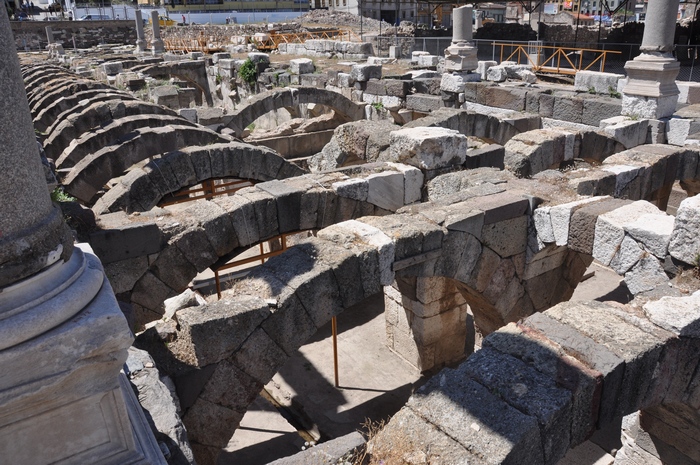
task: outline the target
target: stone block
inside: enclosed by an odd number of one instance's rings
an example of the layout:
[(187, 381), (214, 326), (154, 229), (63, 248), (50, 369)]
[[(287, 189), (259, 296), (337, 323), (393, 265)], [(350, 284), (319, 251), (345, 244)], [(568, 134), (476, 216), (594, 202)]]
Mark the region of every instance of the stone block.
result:
[(667, 292), (671, 290), (668, 285), (669, 280), (659, 260), (652, 256), (645, 256), (629, 271), (625, 275), (624, 281), (630, 292), (634, 295), (644, 292), (660, 288), (662, 292)]
[(554, 342), (548, 339), (540, 332), (527, 327), (511, 323), (486, 337), (482, 344), (484, 348), (490, 348), (519, 359), (548, 378), (550, 383), (553, 382), (571, 392), (571, 444), (578, 444), (585, 440), (594, 430), (597, 418), (597, 410), (591, 407), (600, 391), (602, 374), (589, 368), (574, 358), (566, 354), (563, 348)]
[(683, 103), (691, 104), (695, 104), (700, 103), (700, 83), (695, 82), (679, 81), (675, 81), (680, 93), (678, 97), (678, 103), (685, 104)]
[(107, 62), (100, 65), (100, 67), (104, 73), (108, 76), (115, 76), (123, 71), (123, 62)]
[[(89, 241), (93, 250), (103, 263), (107, 264), (113, 262), (147, 255), (159, 252), (162, 246), (163, 237), (159, 228), (154, 222), (130, 222), (124, 221), (119, 225), (115, 224), (114, 227), (109, 227), (109, 222), (106, 229), (100, 229), (91, 233)], [(115, 213), (108, 216), (115, 219), (124, 217), (124, 213)], [(106, 214), (100, 222), (104, 225), (107, 218)]]
[(366, 178), (368, 185), (367, 201), (381, 208), (391, 211), (396, 211), (404, 205), (404, 177), (402, 173), (389, 171), (379, 173), (375, 173), (370, 175)]
[(457, 131), (438, 127), (416, 127), (418, 128), (401, 129), (391, 133), (390, 157), (394, 160), (423, 169), (430, 170), (451, 166), (460, 165), (465, 162), (468, 142), (466, 137)]
[(258, 183), (256, 187), (266, 192), (274, 197), (277, 209), (277, 217), (279, 224), (279, 233), (293, 232), (300, 230), (301, 206), (301, 198), (303, 190), (292, 186), (279, 180), (274, 180), (262, 183)]
[(637, 201), (608, 212), (601, 214), (596, 221), (595, 234), (592, 253), (593, 257), (604, 265), (608, 266), (616, 253), (625, 236), (624, 226), (633, 223), (640, 217), (645, 214), (660, 214), (659, 210), (651, 203), (644, 201)]
[(692, 265), (697, 265), (700, 257), (700, 242), (697, 238), (697, 234), (700, 229), (700, 196), (696, 196), (687, 198), (681, 202), (676, 215), (675, 222), (668, 249), (671, 256), (685, 263)]
[(621, 110), (621, 103), (617, 100), (612, 101), (606, 98), (590, 97), (592, 98), (585, 98), (583, 104), (583, 111), (581, 119), (582, 124), (599, 127), (600, 121), (619, 115)]
[[(458, 370), (446, 370), (426, 383), (408, 401), (407, 408), (412, 410), (465, 447), (476, 457), (488, 457), (490, 462), (504, 464), (544, 463), (540, 432), (536, 419), (517, 410), (488, 388), (475, 381)], [(455, 463), (464, 463), (463, 459)], [(469, 458), (468, 463), (474, 462)]]
[(684, 146), (689, 136), (700, 132), (700, 124), (694, 120), (685, 118), (671, 117), (666, 122), (665, 128), (666, 132), (667, 143), (678, 146)]
[(314, 64), (312, 60), (307, 58), (300, 58), (296, 59), (293, 59), (289, 61), (290, 67), (290, 71), (295, 74), (299, 75), (306, 74), (310, 74), (315, 72), (315, 68)]
[(582, 121), (584, 99), (574, 97), (574, 98), (562, 96), (555, 96), (552, 117), (556, 119), (576, 123), (581, 123)]
[(625, 76), (619, 74), (589, 71), (580, 71), (575, 74), (574, 90), (580, 92), (589, 92), (593, 91), (600, 94), (609, 94), (611, 89), (616, 91), (619, 80)]
[(232, 300), (223, 300), (203, 306), (178, 311), (177, 318), (180, 329), (177, 340), (169, 346), (171, 351), (178, 359), (195, 367), (203, 367), (224, 360), (239, 349), (242, 345), (270, 313), (268, 306), (265, 301), (257, 297), (246, 296)]
[(339, 196), (361, 201), (366, 201), (368, 196), (369, 186), (367, 179), (361, 178), (351, 178), (346, 180), (337, 182), (332, 184), (332, 188)]
[(658, 258), (662, 259), (666, 256), (675, 221), (674, 217), (666, 215), (642, 215), (634, 222), (625, 226), (624, 229), (633, 239), (643, 245), (644, 249), (653, 254)]
[(624, 373), (620, 387), (618, 402), (613, 411), (616, 417), (638, 410), (646, 392), (655, 376), (655, 368), (661, 354), (662, 347), (665, 341), (614, 315), (609, 306), (595, 302), (577, 303), (569, 302), (555, 306), (545, 314), (581, 332), (609, 350), (624, 361)]
[(537, 419), (539, 424), (543, 441), (544, 463), (556, 463), (558, 458), (564, 455), (569, 448), (572, 417), (572, 393), (556, 384), (555, 380), (545, 375), (516, 358), (485, 346), (473, 355), (456, 370), (474, 379), (495, 393), (510, 405), (522, 412)]
[(416, 58), (416, 66), (423, 68), (434, 68), (438, 65), (439, 61), (439, 57), (435, 55), (418, 55)]
[(486, 243), (492, 249), (502, 258), (510, 257), (525, 252), (527, 241), (527, 217), (523, 215), (518, 217), (502, 221), (486, 224), (482, 229), (482, 242)]
[(486, 69), (486, 80), (496, 82), (502, 82), (506, 81), (508, 77), (508, 73), (506, 68), (502, 66), (491, 66)]
[(624, 116), (617, 116), (600, 121), (601, 128), (611, 137), (622, 144), (627, 149), (632, 148), (646, 143), (647, 132), (649, 123), (647, 119), (637, 120), (633, 120)]
[(403, 174), (404, 178), (404, 205), (408, 205), (420, 201), (422, 197), (422, 190), (424, 179), (423, 172), (418, 168), (400, 163), (392, 163), (390, 162), (386, 165), (393, 167)]
[(411, 110), (425, 113), (429, 113), (437, 110), (443, 106), (443, 102), (441, 97), (436, 95), (416, 94), (412, 94), (406, 96), (406, 108)]
[(625, 235), (615, 255), (610, 262), (610, 266), (614, 271), (620, 275), (623, 275), (639, 261), (644, 255), (643, 251), (634, 239), (632, 239), (629, 235)]
[(483, 81), (487, 80), (488, 72), (489, 68), (490, 68), (497, 65), (497, 61), (478, 61), (476, 72), (476, 73), (480, 75), (481, 80), (483, 80)]
[(676, 297), (663, 296), (658, 300), (646, 303), (643, 307), (645, 313), (650, 320), (655, 324), (679, 336), (693, 338), (700, 338), (700, 294), (696, 293), (690, 296)]
[(381, 79), (382, 75), (382, 65), (357, 64), (352, 66), (351, 73), (351, 78), (356, 82), (366, 82), (373, 78), (376, 79)]

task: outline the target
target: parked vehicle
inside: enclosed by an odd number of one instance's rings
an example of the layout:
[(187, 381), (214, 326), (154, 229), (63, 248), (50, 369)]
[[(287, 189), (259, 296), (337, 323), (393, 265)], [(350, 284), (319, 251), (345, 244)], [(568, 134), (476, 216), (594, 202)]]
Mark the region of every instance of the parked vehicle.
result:
[(97, 20), (111, 20), (111, 17), (108, 15), (99, 15), (89, 14), (81, 17), (77, 19), (78, 21)]
[[(164, 16), (159, 16), (159, 25), (160, 27), (173, 26), (177, 24), (176, 21)], [(151, 24), (151, 19), (149, 19), (149, 24)]]

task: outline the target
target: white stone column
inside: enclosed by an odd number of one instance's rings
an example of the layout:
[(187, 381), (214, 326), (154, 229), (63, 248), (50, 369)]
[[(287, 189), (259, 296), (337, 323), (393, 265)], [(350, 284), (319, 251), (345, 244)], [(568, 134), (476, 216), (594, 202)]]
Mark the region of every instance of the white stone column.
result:
[(626, 116), (632, 116), (651, 119), (658, 119), (671, 116), (675, 112), (679, 92), (675, 80), (681, 66), (672, 55), (675, 26), (679, 0), (649, 0), (642, 44), (640, 48), (641, 54), (632, 60), (627, 62), (625, 66), (629, 79), (623, 90), (622, 114)]
[(156, 9), (151, 12), (151, 19), (153, 35), (152, 46), (152, 53), (155, 55), (164, 53), (165, 49), (160, 33), (159, 17), (159, 13)]
[[(165, 464), (164, 459), (128, 384), (120, 373), (133, 337), (95, 254), (73, 247), (72, 235), (64, 223), (60, 210), (51, 202), (42, 169), (15, 47), (0, 47), (0, 168), (3, 174), (0, 185), (3, 201), (0, 205), (0, 371), (0, 462), (15, 464)], [(0, 43), (11, 45), (14, 41), (5, 9), (0, 7)]]
[(476, 70), (478, 65), (477, 54), (477, 50), (473, 43), (472, 21), (473, 13), (473, 9), (472, 5), (466, 5), (453, 10), (453, 36), (451, 45), (445, 51), (445, 72), (461, 73), (470, 72)]
[(147, 48), (144, 30), (143, 25), (142, 10), (134, 10), (135, 18), (135, 22), (137, 35), (136, 48), (135, 53), (140, 54), (146, 52)]

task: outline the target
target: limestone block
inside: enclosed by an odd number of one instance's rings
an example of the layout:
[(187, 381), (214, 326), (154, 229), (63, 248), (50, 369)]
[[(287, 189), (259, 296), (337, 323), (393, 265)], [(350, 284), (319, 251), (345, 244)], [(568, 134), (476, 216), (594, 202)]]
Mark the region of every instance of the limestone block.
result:
[(650, 320), (655, 324), (677, 335), (682, 336), (696, 338), (700, 338), (700, 294), (696, 293), (690, 296), (678, 297), (663, 296), (658, 300), (646, 303), (643, 307), (645, 313)]
[(376, 79), (381, 79), (382, 75), (382, 66), (380, 65), (357, 64), (353, 66), (350, 73), (353, 80), (357, 82), (364, 82), (368, 81), (373, 78)]
[(678, 99), (678, 103), (685, 104), (683, 103), (691, 104), (695, 104), (700, 103), (700, 83), (694, 82), (680, 81), (676, 81), (676, 84), (680, 92)]
[(700, 240), (698, 240), (698, 231), (700, 231), (700, 194), (683, 200), (679, 206), (675, 220), (674, 228), (669, 245), (669, 252), (671, 256), (688, 264), (693, 265), (698, 265), (700, 254)]
[(151, 89), (150, 93), (152, 101), (156, 104), (166, 106), (170, 108), (177, 109), (180, 107), (180, 102), (177, 86), (167, 85), (165, 86), (161, 86)]
[(550, 215), (551, 206), (540, 206), (534, 211), (533, 216), (534, 223), (538, 238), (542, 242), (546, 244), (554, 243), (556, 239), (555, 238)]
[(549, 212), (551, 220), (552, 228), (555, 241), (557, 246), (563, 246), (568, 244), (569, 227), (571, 218), (575, 211), (591, 203), (600, 201), (604, 198), (589, 198), (554, 206), (550, 208)]
[(618, 81), (625, 76), (619, 74), (589, 71), (580, 71), (576, 73), (574, 86), (574, 90), (580, 92), (589, 92), (593, 89), (596, 93), (607, 94), (612, 90), (616, 90), (618, 85)]
[(337, 182), (332, 184), (332, 188), (339, 196), (361, 201), (366, 201), (368, 196), (369, 186), (367, 179), (359, 178), (352, 178), (347, 180)]
[(197, 123), (197, 109), (193, 108), (183, 108), (178, 110), (178, 114), (189, 121), (194, 122), (192, 123)]
[(490, 66), (486, 71), (486, 79), (489, 81), (500, 82), (504, 82), (508, 77), (508, 73), (505, 67), (501, 66)]
[(422, 190), (424, 179), (423, 171), (415, 167), (399, 163), (395, 163), (389, 162), (388, 165), (396, 169), (402, 173), (404, 177), (404, 205), (408, 205), (420, 201), (422, 197)]
[(396, 211), (404, 205), (404, 178), (403, 174), (398, 172), (386, 171), (386, 172), (370, 174), (367, 178), (368, 188), (367, 201), (385, 210)]
[(700, 132), (700, 124), (692, 119), (679, 118), (675, 117), (671, 117), (666, 122), (666, 137), (669, 144), (680, 146), (684, 146), (689, 135)]
[(486, 60), (488, 61), (479, 61), (477, 65), (476, 73), (479, 74), (480, 78), (484, 81), (487, 80), (487, 75), (488, 69), (492, 67), (497, 65), (497, 61), (490, 61)]
[(420, 127), (397, 130), (391, 133), (390, 154), (393, 160), (428, 170), (452, 166), (461, 165), (465, 161), (468, 144), (467, 137), (454, 130), (437, 127)]
[(616, 253), (625, 236), (624, 226), (633, 223), (640, 217), (645, 214), (659, 214), (659, 210), (651, 203), (644, 201), (637, 201), (632, 203), (602, 214), (598, 218), (596, 222), (594, 240), (592, 253), (593, 257), (604, 265), (608, 266)]
[(643, 292), (652, 290), (660, 286), (664, 286), (667, 290), (669, 279), (659, 261), (659, 260), (652, 256), (646, 256), (639, 261), (632, 269), (625, 274), (624, 281), (630, 292), (634, 295)]
[(610, 262), (610, 266), (614, 271), (620, 275), (623, 275), (639, 261), (644, 255), (643, 251), (635, 240), (626, 234), (617, 252)]
[(304, 190), (287, 183), (277, 180), (273, 180), (258, 184), (255, 186), (273, 196), (277, 209), (276, 217), (279, 224), (279, 232), (282, 233), (300, 230), (301, 204), (301, 197)]
[(426, 56), (429, 55), (429, 52), (423, 51), (413, 51), (411, 54), (411, 63), (413, 64), (417, 64), (418, 62), (418, 57), (422, 56)]
[(432, 68), (437, 66), (439, 62), (439, 56), (434, 55), (425, 54), (427, 55), (418, 55), (416, 63), (418, 67), (428, 68)]
[(646, 143), (647, 132), (649, 123), (647, 119), (635, 120), (630, 119), (624, 116), (616, 116), (618, 117), (609, 118), (600, 122), (600, 126), (605, 132), (623, 145), (627, 149)]
[(232, 55), (228, 52), (221, 52), (217, 53), (212, 54), (212, 63), (217, 64), (220, 60), (225, 59), (230, 59)]
[(250, 59), (253, 63), (258, 64), (269, 64), (270, 62), (269, 55), (265, 53), (257, 52), (249, 52), (248, 55), (248, 59)]
[(666, 215), (658, 215), (642, 215), (634, 222), (625, 226), (624, 229), (630, 236), (638, 242), (643, 245), (644, 249), (653, 254), (660, 259), (664, 259), (667, 253), (670, 240), (674, 226), (674, 217)]
[(165, 300), (163, 304), (165, 309), (164, 316), (165, 319), (172, 319), (176, 312), (183, 309), (198, 306), (204, 305), (207, 303), (199, 293), (195, 292), (188, 288), (181, 294)]
[(451, 73), (443, 73), (441, 80), (440, 89), (444, 92), (460, 93), (464, 92), (465, 88), (467, 82), (473, 82), (479, 79), (478, 74), (468, 73), (458, 73), (455, 72)]
[(522, 69), (517, 72), (517, 76), (520, 80), (529, 84), (533, 84), (537, 82), (537, 78), (535, 74), (531, 71), (527, 69)]
[(290, 71), (295, 74), (301, 75), (302, 74), (309, 74), (315, 72), (315, 68), (314, 64), (312, 60), (307, 58), (291, 59), (290, 62)]

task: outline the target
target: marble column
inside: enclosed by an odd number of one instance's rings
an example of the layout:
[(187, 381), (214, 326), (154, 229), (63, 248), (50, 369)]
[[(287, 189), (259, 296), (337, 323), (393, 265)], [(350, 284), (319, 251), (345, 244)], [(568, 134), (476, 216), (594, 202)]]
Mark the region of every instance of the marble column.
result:
[(472, 5), (466, 5), (453, 10), (453, 36), (451, 44), (445, 51), (445, 72), (466, 72), (476, 70), (478, 62), (477, 55), (477, 50), (473, 42), (472, 22), (473, 14), (473, 9)]
[(649, 0), (647, 10), (644, 34), (639, 56), (626, 63), (625, 67), (629, 80), (623, 89), (622, 114), (641, 118), (658, 119), (671, 116), (675, 112), (679, 92), (675, 80), (680, 68), (680, 63), (672, 56), (676, 19), (680, 0)]
[[(0, 168), (4, 176), (0, 179), (0, 284), (0, 445), (2, 463), (23, 464), (165, 464), (162, 455), (121, 369), (133, 338), (98, 259), (86, 246), (74, 247), (72, 234), (65, 224), (60, 209), (51, 202), (43, 172), (15, 47), (0, 47)], [(14, 41), (6, 11), (0, 7), (0, 43), (10, 44)]]
[(50, 45), (54, 43), (54, 39), (53, 32), (51, 26), (46, 26), (45, 29), (47, 37), (48, 44)]
[(153, 35), (152, 46), (152, 53), (155, 55), (164, 53), (165, 49), (160, 33), (159, 17), (159, 13), (156, 9), (151, 12), (151, 19)]
[(136, 48), (135, 53), (140, 54), (146, 52), (147, 48), (143, 24), (142, 11), (140, 10), (134, 10), (135, 18), (135, 22), (137, 35)]

